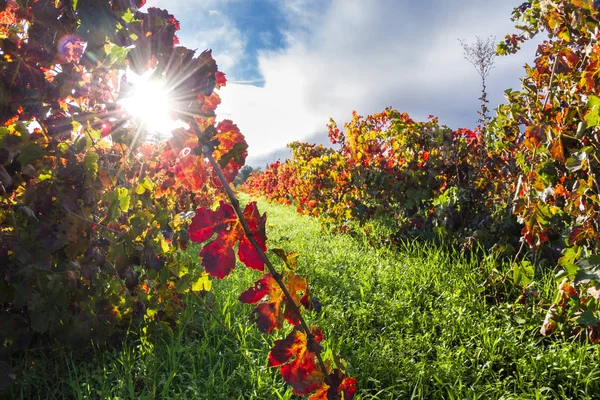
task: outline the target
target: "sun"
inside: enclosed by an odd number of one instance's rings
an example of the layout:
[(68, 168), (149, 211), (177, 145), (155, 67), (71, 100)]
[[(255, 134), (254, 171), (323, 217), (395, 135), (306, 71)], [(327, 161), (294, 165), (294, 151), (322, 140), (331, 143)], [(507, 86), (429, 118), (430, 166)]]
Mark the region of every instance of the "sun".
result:
[(137, 75), (130, 71), (127, 71), (127, 79), (132, 86), (125, 97), (118, 102), (128, 115), (132, 117), (145, 131), (164, 137), (170, 136), (171, 131), (180, 126), (179, 122), (173, 119), (173, 115), (172, 111), (173, 100), (170, 96), (170, 91), (165, 82), (158, 79), (152, 79), (151, 74)]

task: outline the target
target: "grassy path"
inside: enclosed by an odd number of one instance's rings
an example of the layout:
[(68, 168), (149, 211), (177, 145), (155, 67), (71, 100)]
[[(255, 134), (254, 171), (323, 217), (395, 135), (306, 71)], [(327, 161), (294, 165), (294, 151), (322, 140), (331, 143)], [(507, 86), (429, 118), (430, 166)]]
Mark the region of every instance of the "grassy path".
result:
[[(350, 237), (323, 233), (315, 219), (298, 217), (292, 209), (260, 202), (259, 209), (268, 212), (268, 247), (300, 252), (299, 273), (308, 278), (313, 291), (322, 304), (321, 314), (309, 314), (308, 321), (322, 327), (329, 346), (345, 358), (350, 374), (359, 380), (358, 399), (490, 399), (595, 398), (600, 392), (600, 348), (581, 343), (549, 340), (539, 336), (539, 328), (544, 312), (533, 304), (522, 306), (514, 303), (518, 294), (500, 282), (493, 286), (482, 284), (492, 273), (493, 265), (490, 261), (466, 260), (433, 247), (410, 245), (398, 252), (373, 249)], [(278, 335), (264, 336), (247, 320), (252, 308), (237, 301), (237, 296), (258, 278), (258, 273), (239, 266), (228, 279), (213, 282), (213, 290), (203, 301), (214, 311), (221, 323), (206, 313), (204, 305), (192, 298), (183, 319), (185, 323), (174, 333), (164, 333), (151, 343), (129, 336), (120, 350), (86, 355), (54, 352), (27, 369), (25, 380), (0, 396), (8, 398), (145, 399), (295, 399), (274, 370), (265, 367), (269, 345)], [(552, 283), (549, 279), (541, 288), (542, 295), (551, 296)], [(494, 298), (509, 298), (504, 302), (495, 302)]]
[[(347, 236), (323, 234), (315, 221), (308, 218), (298, 218), (292, 208), (276, 207), (261, 203), (261, 209), (266, 209), (272, 225), (268, 235), (272, 246), (300, 252), (300, 273), (307, 276), (323, 305), (323, 315), (318, 322), (333, 345), (346, 359), (361, 388), (361, 398), (395, 399), (408, 398), (483, 398), (592, 398), (600, 395), (599, 348), (580, 343), (553, 341), (541, 337), (538, 330), (545, 313), (532, 305), (525, 307), (514, 303), (519, 293), (498, 283), (493, 291), (483, 283), (495, 267), (491, 261), (467, 260), (432, 247), (408, 245), (399, 253), (372, 249)], [(554, 287), (550, 278), (541, 287), (542, 296), (554, 296)], [(513, 299), (498, 305), (489, 296)]]

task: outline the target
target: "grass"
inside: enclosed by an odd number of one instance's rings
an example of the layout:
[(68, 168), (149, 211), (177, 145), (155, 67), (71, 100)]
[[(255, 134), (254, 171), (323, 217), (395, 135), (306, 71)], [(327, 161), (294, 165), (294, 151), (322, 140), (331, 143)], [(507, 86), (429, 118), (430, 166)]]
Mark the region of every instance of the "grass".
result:
[[(308, 315), (309, 323), (320, 325), (327, 341), (326, 353), (338, 352), (345, 358), (349, 373), (360, 381), (357, 399), (493, 399), (596, 398), (600, 392), (600, 349), (584, 342), (542, 338), (538, 331), (546, 310), (541, 306), (554, 296), (555, 284), (550, 273), (538, 278), (539, 296), (524, 305), (516, 301), (519, 293), (499, 279), (492, 279), (496, 265), (494, 259), (468, 259), (434, 246), (407, 243), (399, 250), (375, 249), (350, 236), (324, 234), (315, 219), (298, 217), (292, 209), (260, 202), (259, 208), (268, 212), (268, 247), (300, 252), (299, 272), (310, 280), (312, 291), (322, 302), (322, 313)], [(16, 372), (20, 380), (0, 396), (6, 398), (43, 399), (55, 398), (96, 399), (291, 399), (295, 397), (282, 382), (276, 371), (265, 366), (269, 347), (278, 334), (268, 337), (260, 333), (248, 320), (251, 307), (240, 303), (236, 298), (258, 277), (258, 273), (239, 266), (228, 279), (214, 282), (212, 293), (204, 299), (213, 308), (217, 318), (207, 314), (199, 301), (191, 297), (180, 327), (173, 333), (163, 331), (150, 343), (131, 332), (118, 350), (91, 349), (89, 354), (76, 354), (67, 350), (27, 355)]]

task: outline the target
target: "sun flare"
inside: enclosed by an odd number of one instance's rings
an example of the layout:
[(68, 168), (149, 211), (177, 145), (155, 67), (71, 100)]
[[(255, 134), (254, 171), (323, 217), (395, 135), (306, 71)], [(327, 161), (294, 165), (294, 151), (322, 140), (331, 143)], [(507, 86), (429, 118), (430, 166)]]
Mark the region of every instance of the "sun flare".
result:
[(169, 137), (171, 131), (181, 125), (172, 118), (172, 106), (173, 102), (169, 94), (169, 90), (165, 83), (161, 81), (151, 79), (147, 76), (140, 76), (128, 73), (128, 79), (131, 83), (131, 88), (127, 96), (122, 99), (118, 102), (124, 110), (140, 124), (148, 132), (157, 134), (161, 137)]

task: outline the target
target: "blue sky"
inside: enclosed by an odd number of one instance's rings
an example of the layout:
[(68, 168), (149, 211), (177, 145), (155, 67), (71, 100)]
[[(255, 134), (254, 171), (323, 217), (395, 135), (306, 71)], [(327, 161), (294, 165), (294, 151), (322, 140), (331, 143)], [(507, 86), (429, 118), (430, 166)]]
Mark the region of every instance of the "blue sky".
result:
[[(438, 116), (441, 123), (454, 128), (476, 126), (480, 89), (479, 77), (471, 64), (464, 60), (458, 39), (474, 40), (476, 36), (494, 36), (499, 40), (514, 30), (510, 17), (512, 9), (521, 1), (493, 0), (421, 0), (148, 0), (148, 5), (167, 9), (181, 21), (180, 38), (182, 45), (200, 50), (212, 48), (215, 59), (228, 78), (228, 87), (221, 89), (222, 104), (217, 110), (218, 118), (229, 118), (239, 125), (249, 144), (249, 165), (261, 166), (279, 156), (287, 143), (298, 140), (327, 143), (326, 126), (331, 116), (340, 124), (349, 119), (353, 109), (362, 115), (378, 112), (388, 106), (407, 112), (415, 119), (424, 120), (431, 114)], [(537, 40), (526, 45), (519, 54), (497, 59), (489, 78), (489, 96), (492, 109), (504, 101), (503, 91), (508, 88), (519, 88), (524, 64), (533, 62)]]

